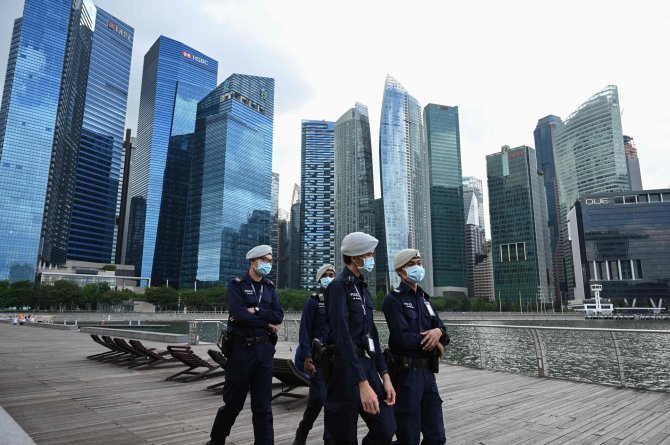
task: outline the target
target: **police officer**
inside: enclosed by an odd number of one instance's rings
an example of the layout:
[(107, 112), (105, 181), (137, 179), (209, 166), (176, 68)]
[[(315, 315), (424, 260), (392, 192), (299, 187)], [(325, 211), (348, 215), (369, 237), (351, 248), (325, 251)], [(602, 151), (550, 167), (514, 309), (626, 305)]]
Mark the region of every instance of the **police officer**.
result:
[[(314, 293), (306, 301), (302, 315), (299, 332), (299, 358), (304, 364), (304, 372), (311, 374), (308, 403), (303, 414), (303, 418), (298, 427), (293, 445), (305, 445), (308, 435), (326, 400), (326, 386), (322, 369), (316, 369), (312, 357), (312, 340), (316, 338), (325, 343), (329, 330), (326, 320), (324, 296), (324, 291), (335, 276), (335, 267), (331, 264), (325, 264), (317, 270), (316, 279), (319, 286), (318, 291)], [(323, 438), (325, 443), (330, 443), (330, 435), (326, 427)]]
[(343, 238), (341, 249), (345, 266), (342, 271), (329, 285), (325, 293), (327, 318), (331, 332), (329, 339), (335, 346), (334, 358), (327, 382), (327, 397), (325, 415), (325, 424), (335, 444), (357, 444), (357, 425), (359, 413), (370, 430), (363, 440), (363, 444), (390, 444), (396, 427), (392, 406), (395, 402), (395, 393), (379, 343), (378, 334), (373, 319), (373, 303), (362, 272), (372, 272), (374, 265), (374, 250), (378, 243), (377, 239), (362, 232), (353, 232)]
[(396, 436), (400, 445), (419, 445), (422, 433), (424, 445), (443, 445), (446, 441), (441, 401), (434, 373), (437, 372), (438, 360), (449, 340), (445, 327), (429, 300), (429, 297), (418, 284), (425, 276), (420, 251), (413, 249), (403, 249), (395, 256), (393, 265), (401, 280), (399, 287), (386, 296), (383, 305), (383, 310), (389, 329), (389, 346), (394, 359), (390, 372), (393, 383), (397, 391), (397, 402), (395, 408), (395, 416), (397, 424)]
[(232, 350), (228, 358), (223, 395), (224, 405), (219, 408), (212, 428), (210, 445), (225, 444), (225, 440), (245, 402), (247, 392), (251, 392), (251, 405), (255, 444), (274, 444), (273, 419), (271, 405), (272, 373), (272, 360), (275, 350), (271, 334), (276, 333), (283, 318), (283, 310), (273, 283), (265, 277), (270, 273), (272, 265), (272, 250), (270, 246), (260, 245), (247, 252), (246, 258), (249, 262), (249, 270), (245, 276), (233, 279), (228, 286), (227, 293), (229, 313), (228, 332), (232, 340)]

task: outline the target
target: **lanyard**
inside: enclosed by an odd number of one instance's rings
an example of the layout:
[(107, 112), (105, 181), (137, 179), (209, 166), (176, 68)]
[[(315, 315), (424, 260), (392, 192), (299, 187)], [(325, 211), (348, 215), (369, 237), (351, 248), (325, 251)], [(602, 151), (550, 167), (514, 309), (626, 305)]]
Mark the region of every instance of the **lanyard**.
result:
[(257, 304), (260, 304), (263, 294), (264, 285), (262, 284), (260, 288), (260, 296), (256, 291), (256, 289), (253, 283), (251, 284), (252, 290), (253, 292), (258, 301)]

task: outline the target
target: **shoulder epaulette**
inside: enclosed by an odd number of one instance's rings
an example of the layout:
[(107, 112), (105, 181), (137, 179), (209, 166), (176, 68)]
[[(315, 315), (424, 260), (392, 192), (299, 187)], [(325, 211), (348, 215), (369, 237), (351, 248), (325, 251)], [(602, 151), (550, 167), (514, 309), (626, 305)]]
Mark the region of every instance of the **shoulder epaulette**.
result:
[(239, 277), (235, 277), (233, 280), (233, 282), (240, 283), (242, 282), (242, 279)]
[(318, 298), (318, 293), (315, 292), (311, 294), (311, 298)]
[(270, 285), (274, 287), (275, 286), (273, 282), (270, 280), (266, 278), (265, 279), (264, 277), (263, 282)]
[(392, 293), (396, 294), (400, 294), (400, 289), (398, 288), (396, 288), (392, 290)]

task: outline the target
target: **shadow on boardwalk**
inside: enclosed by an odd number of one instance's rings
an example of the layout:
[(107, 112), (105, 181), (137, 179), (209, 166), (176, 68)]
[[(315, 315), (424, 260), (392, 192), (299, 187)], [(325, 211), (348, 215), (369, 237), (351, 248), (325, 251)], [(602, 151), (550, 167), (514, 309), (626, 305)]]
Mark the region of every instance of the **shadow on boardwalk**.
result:
[[(222, 376), (186, 384), (164, 381), (180, 365), (166, 365), (153, 369), (137, 371), (116, 365), (86, 360), (85, 356), (103, 351), (87, 335), (79, 332), (29, 328), (0, 323), (0, 404), (38, 444), (205, 444), (212, 422), (222, 397), (205, 390), (206, 386), (222, 380)], [(628, 443), (651, 444), (670, 443), (670, 394), (633, 390), (443, 365), (438, 378), (444, 405), (444, 415), (449, 444), (601, 444)], [(276, 445), (291, 444), (303, 408), (289, 411), (285, 407), (291, 402), (278, 399), (273, 404)], [(253, 443), (251, 416), (248, 403), (234, 426), (230, 442), (240, 445)], [(317, 445), (323, 431), (322, 416), (317, 422), (308, 443)], [(290, 357), (292, 344), (279, 344), (277, 356)], [(208, 346), (196, 346), (196, 351), (204, 357)], [(155, 342), (154, 347), (166, 347)]]

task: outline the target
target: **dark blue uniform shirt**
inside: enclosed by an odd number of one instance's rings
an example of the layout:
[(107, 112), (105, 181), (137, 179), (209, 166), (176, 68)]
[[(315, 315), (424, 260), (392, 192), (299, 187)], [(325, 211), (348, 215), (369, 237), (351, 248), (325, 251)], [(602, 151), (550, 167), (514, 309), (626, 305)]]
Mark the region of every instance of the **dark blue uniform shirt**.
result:
[[(228, 332), (233, 335), (244, 337), (255, 337), (269, 334), (268, 324), (279, 325), (283, 320), (283, 309), (273, 283), (269, 280), (264, 278), (259, 282), (255, 282), (247, 273), (244, 277), (232, 279), (227, 289), (228, 311), (234, 321), (228, 324)], [(248, 312), (246, 308), (258, 308), (258, 312), (252, 313)]]
[(373, 302), (363, 276), (356, 277), (346, 266), (341, 273), (331, 282), (325, 292), (326, 312), (331, 334), (331, 341), (335, 344), (337, 357), (343, 364), (345, 368), (351, 369), (359, 382), (367, 379), (365, 370), (361, 365), (357, 352), (358, 348), (368, 349), (368, 335), (373, 339), (375, 351), (374, 357), (377, 370), (380, 374), (387, 372), (387, 366), (379, 344), (378, 333), (373, 318)]
[[(436, 328), (441, 329), (443, 333), (440, 342), (445, 345), (449, 342), (445, 326), (429, 300), (429, 296), (418, 285), (416, 293), (402, 281), (398, 288), (393, 290), (385, 299), (382, 308), (390, 331), (389, 346), (394, 354), (413, 357), (425, 356), (427, 352), (422, 350), (421, 342), (424, 337), (420, 333)], [(435, 315), (431, 316), (426, 304), (430, 305)]]
[(323, 291), (321, 288), (317, 293), (312, 294), (307, 300), (304, 307), (301, 319), (299, 333), (299, 342), (302, 353), (302, 359), (311, 358), (311, 348), (312, 340), (317, 338), (324, 343), (330, 331), (326, 320), (325, 303)]

